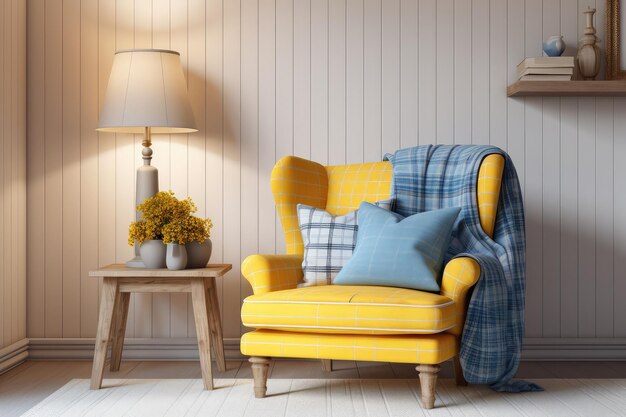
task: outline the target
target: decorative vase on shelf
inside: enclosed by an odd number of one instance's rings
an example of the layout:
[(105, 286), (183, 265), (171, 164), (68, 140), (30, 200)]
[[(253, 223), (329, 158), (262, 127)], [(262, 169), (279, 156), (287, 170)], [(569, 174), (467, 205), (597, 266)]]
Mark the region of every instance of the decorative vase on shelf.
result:
[(563, 39), (563, 35), (558, 35), (554, 36), (550, 36), (543, 44), (543, 50), (547, 56), (552, 57), (556, 57), (561, 56), (565, 49), (566, 45)]
[(167, 243), (166, 264), (167, 268), (171, 270), (182, 270), (186, 268), (187, 264), (187, 252), (185, 246), (175, 243)]
[(146, 268), (154, 269), (166, 267), (166, 246), (162, 240), (148, 240), (143, 242), (140, 246), (139, 250), (140, 256)]
[(597, 9), (592, 9), (589, 7), (584, 13), (586, 16), (586, 27), (580, 40), (580, 44), (577, 55), (578, 68), (581, 77), (585, 80), (594, 80), (598, 73), (600, 66), (600, 57), (601, 53), (597, 44), (596, 30), (593, 25), (593, 17)]
[(204, 268), (208, 263), (210, 259), (212, 251), (212, 243), (210, 239), (206, 239), (203, 243), (199, 243), (195, 241), (186, 244), (185, 246), (187, 253), (187, 268)]

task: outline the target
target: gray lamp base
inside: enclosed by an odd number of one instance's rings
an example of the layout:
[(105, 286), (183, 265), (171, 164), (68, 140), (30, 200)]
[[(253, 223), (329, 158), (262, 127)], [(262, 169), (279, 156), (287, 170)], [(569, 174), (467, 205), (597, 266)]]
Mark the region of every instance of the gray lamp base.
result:
[[(156, 167), (150, 165), (152, 157), (150, 131), (150, 127), (145, 127), (145, 137), (142, 143), (144, 147), (142, 150), (143, 165), (137, 168), (136, 177), (136, 195), (135, 204), (139, 205), (147, 198), (153, 197), (158, 191), (158, 171)], [(127, 267), (134, 268), (145, 268), (145, 264), (141, 259), (139, 252), (139, 246), (136, 241), (134, 247), (136, 257), (126, 262)], [(137, 222), (141, 219), (141, 213), (137, 210), (136, 215)]]
[(126, 266), (130, 268), (145, 268), (145, 266), (143, 262), (140, 257), (141, 256), (137, 256), (132, 259), (126, 262)]

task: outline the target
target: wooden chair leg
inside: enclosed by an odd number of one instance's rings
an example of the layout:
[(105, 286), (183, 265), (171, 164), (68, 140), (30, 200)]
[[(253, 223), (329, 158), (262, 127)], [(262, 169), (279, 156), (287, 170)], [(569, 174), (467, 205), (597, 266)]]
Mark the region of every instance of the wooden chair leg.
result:
[(126, 327), (130, 298), (130, 293), (123, 292), (118, 292), (118, 296), (114, 320), (115, 324), (112, 336), (112, 342), (111, 355), (110, 370), (114, 372), (119, 371), (122, 356)]
[(100, 389), (103, 377), (108, 345), (111, 337), (111, 333), (113, 325), (113, 319), (114, 313), (118, 299), (118, 293), (119, 289), (117, 279), (112, 277), (104, 277), (101, 295), (99, 318), (93, 360), (90, 389)]
[(423, 408), (427, 409), (431, 409), (434, 407), (436, 387), (437, 375), (440, 369), (440, 365), (430, 365), (422, 364), (415, 367), (419, 374), (421, 389), (421, 399)]
[(463, 372), (460, 361), (460, 360), (458, 355), (453, 358), (453, 360), (455, 377), (457, 386), (467, 386), (468, 384), (464, 377)]
[(322, 359), (321, 362), (323, 371), (328, 372), (332, 372), (332, 360), (328, 359)]
[(267, 382), (270, 359), (266, 357), (252, 357), (248, 360), (252, 363), (252, 370), (254, 381), (254, 393), (256, 398), (263, 398), (266, 396), (267, 386)]

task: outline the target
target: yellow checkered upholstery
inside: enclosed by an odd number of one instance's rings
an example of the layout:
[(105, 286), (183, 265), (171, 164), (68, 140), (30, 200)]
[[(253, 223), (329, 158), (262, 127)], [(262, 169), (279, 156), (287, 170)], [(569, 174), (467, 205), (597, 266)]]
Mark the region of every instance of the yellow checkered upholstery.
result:
[[(440, 295), (403, 289), (376, 287), (352, 287), (324, 286), (295, 289), (303, 276), (301, 267), (303, 247), (295, 206), (300, 203), (324, 209), (338, 216), (357, 208), (362, 201), (373, 202), (389, 198), (392, 178), (392, 168), (390, 162), (382, 162), (326, 167), (311, 161), (291, 156), (280, 159), (272, 172), (271, 182), (272, 190), (285, 235), (287, 255), (251, 255), (242, 263), (242, 273), (252, 286), (254, 295), (245, 300), (242, 310), (242, 321), (249, 327), (273, 327), (244, 334), (241, 343), (241, 350), (245, 355), (332, 359), (367, 360), (432, 364), (440, 363), (458, 354), (458, 340), (464, 323), (468, 292), (479, 278), (480, 266), (471, 258), (457, 258), (445, 265)], [(489, 236), (493, 236), (504, 162), (501, 155), (488, 155), (482, 163), (479, 172), (477, 196), (481, 225)], [(413, 306), (428, 300), (447, 300), (452, 303), (440, 308), (429, 307), (417, 314)], [(394, 323), (385, 327), (380, 324), (385, 321)], [(405, 305), (384, 306), (385, 302)], [(419, 320), (424, 320), (418, 328)]]
[(245, 327), (319, 333), (374, 334), (434, 334), (450, 329), (456, 325), (456, 310), (454, 301), (447, 296), (401, 288), (370, 286), (321, 285), (254, 295), (245, 299), (240, 316)]
[(335, 215), (342, 215), (357, 209), (363, 200), (372, 203), (390, 198), (392, 171), (391, 163), (385, 162), (368, 163), (326, 167), (328, 179), (328, 195), (325, 210)]
[(298, 333), (272, 330), (256, 330), (243, 335), (241, 341), (241, 351), (244, 355), (253, 356), (287, 357), (300, 358), (370, 361), (422, 364), (439, 364), (455, 356), (458, 351), (458, 338), (448, 333), (442, 333), (431, 335), (379, 335), (375, 336), (363, 335)]
[(328, 178), (326, 170), (323, 166), (314, 162), (293, 156), (287, 156), (278, 161), (272, 171), (271, 178), (271, 187), (277, 209), (282, 225), (285, 236), (287, 254), (303, 254), (303, 244), (298, 222), (296, 208), (297, 204), (304, 204), (324, 209), (326, 205), (328, 190)]
[(477, 196), (481, 225), (486, 233), (492, 238), (494, 229), (501, 185), (502, 174), (504, 169), (504, 159), (501, 155), (493, 154), (487, 156), (481, 164), (479, 172), (477, 191)]

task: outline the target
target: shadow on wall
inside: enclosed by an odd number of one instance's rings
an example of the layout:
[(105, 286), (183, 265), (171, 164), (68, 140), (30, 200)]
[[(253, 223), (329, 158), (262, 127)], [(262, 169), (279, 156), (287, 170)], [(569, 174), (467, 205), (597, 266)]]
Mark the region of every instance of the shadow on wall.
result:
[(614, 244), (614, 232), (611, 218), (588, 219), (591, 223), (584, 225), (585, 219), (579, 218), (579, 223), (570, 225), (564, 224), (559, 213), (544, 213), (538, 217), (527, 210), (526, 224), (527, 238), (526, 321), (526, 337), (611, 337), (626, 336), (626, 328), (620, 328), (620, 323), (614, 323), (615, 284), (620, 277), (614, 272), (614, 260), (626, 259), (626, 252)]

